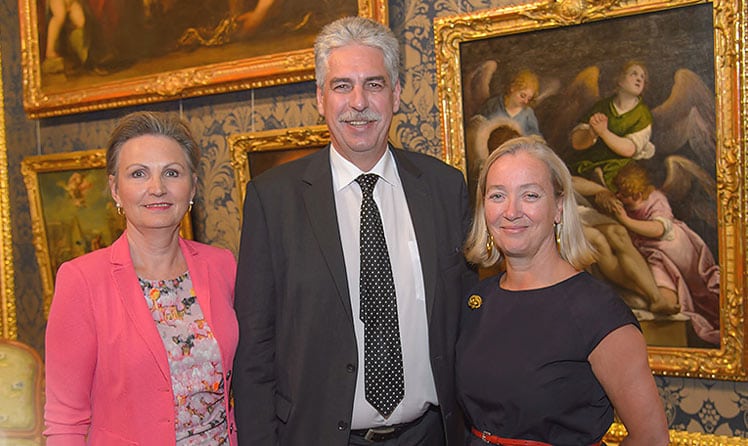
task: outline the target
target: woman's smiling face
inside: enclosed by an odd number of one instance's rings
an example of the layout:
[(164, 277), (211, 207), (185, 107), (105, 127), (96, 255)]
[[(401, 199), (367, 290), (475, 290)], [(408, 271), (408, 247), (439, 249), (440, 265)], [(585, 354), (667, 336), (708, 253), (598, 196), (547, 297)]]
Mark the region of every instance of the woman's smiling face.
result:
[(497, 246), (505, 257), (530, 259), (541, 253), (557, 249), (553, 227), (555, 221), (560, 221), (562, 202), (556, 198), (551, 181), (550, 171), (544, 162), (523, 151), (503, 155), (490, 166), (486, 180), (486, 193), (484, 198), (486, 222)]
[(173, 229), (178, 227), (195, 194), (196, 177), (190, 170), (186, 153), (174, 139), (158, 135), (142, 135), (129, 140), (122, 145), (118, 158), (116, 175), (109, 177), (110, 190), (115, 201), (122, 207), (129, 227), (139, 230), (163, 228)]

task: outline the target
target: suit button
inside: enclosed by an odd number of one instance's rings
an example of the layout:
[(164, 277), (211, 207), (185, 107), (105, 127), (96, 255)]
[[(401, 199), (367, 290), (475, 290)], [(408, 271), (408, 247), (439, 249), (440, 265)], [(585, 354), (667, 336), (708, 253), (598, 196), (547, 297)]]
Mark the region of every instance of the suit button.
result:
[(354, 373), (356, 371), (356, 367), (352, 364), (348, 364), (346, 367), (347, 372), (352, 373)]
[(337, 426), (338, 430), (342, 431), (348, 428), (348, 423), (344, 421), (339, 421)]
[(231, 378), (231, 373), (232, 373), (230, 369), (226, 374), (226, 378), (229, 379)]

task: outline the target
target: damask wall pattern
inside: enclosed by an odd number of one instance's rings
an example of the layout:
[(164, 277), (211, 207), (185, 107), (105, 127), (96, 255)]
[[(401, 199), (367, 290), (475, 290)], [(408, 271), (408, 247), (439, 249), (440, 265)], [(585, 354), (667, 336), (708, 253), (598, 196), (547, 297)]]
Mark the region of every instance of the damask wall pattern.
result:
[[(10, 184), (18, 338), (43, 352), (44, 326), (40, 279), (32, 240), (28, 201), (20, 172), (20, 163), (24, 156), (103, 148), (116, 119), (133, 109), (118, 109), (30, 121), (23, 113), (18, 16), (18, 3), (14, 0), (0, 0), (0, 45), (2, 49), (3, 87)], [(240, 196), (235, 183), (227, 137), (233, 134), (319, 124), (323, 122), (316, 109), (314, 82), (296, 84), (147, 105), (138, 108), (179, 112), (189, 121), (203, 151), (198, 194), (193, 213), (195, 237), (201, 241), (238, 251), (241, 214)], [(514, 1), (466, 0), (389, 0), (390, 27), (401, 40), (403, 53), (401, 76), (403, 84), (400, 111), (394, 118), (390, 139), (396, 146), (441, 157), (442, 145), (436, 89), (433, 21), (435, 17), (518, 3)], [(748, 383), (657, 376), (656, 380), (665, 405), (670, 427), (679, 430), (748, 438)]]

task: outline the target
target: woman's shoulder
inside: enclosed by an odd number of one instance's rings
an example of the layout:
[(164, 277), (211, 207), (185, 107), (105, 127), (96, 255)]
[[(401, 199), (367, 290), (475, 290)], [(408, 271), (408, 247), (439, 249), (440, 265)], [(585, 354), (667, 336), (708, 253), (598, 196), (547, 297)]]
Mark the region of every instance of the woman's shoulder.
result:
[(500, 274), (495, 274), (497, 275), (492, 275), (484, 278), (477, 282), (473, 287), (473, 291), (483, 291), (494, 288), (494, 285), (498, 287), (498, 285)]
[(613, 286), (587, 272), (581, 272), (570, 281), (567, 293), (569, 308), (573, 315), (580, 320), (588, 318), (599, 319), (608, 316), (614, 319), (634, 320), (634, 316), (630, 309)]
[(235, 260), (233, 253), (229, 249), (208, 244), (205, 243), (187, 239), (181, 239), (182, 243), (192, 252), (196, 255), (213, 259), (227, 260), (228, 259)]
[(618, 298), (618, 294), (610, 284), (600, 279), (585, 271), (581, 271), (565, 282), (571, 292), (570, 295), (584, 300), (588, 299), (593, 296), (598, 296), (605, 299), (614, 298)]
[(125, 256), (129, 261), (130, 252), (125, 232), (124, 232), (109, 245), (95, 250), (74, 258), (63, 263), (61, 267), (67, 265), (67, 267), (72, 266), (86, 270), (94, 270), (101, 269), (109, 265), (117, 263), (123, 263)]
[(63, 263), (63, 265), (70, 265), (85, 269), (93, 267), (101, 268), (102, 265), (111, 263), (111, 252), (115, 248), (111, 245), (106, 247), (95, 250), (69, 260)]

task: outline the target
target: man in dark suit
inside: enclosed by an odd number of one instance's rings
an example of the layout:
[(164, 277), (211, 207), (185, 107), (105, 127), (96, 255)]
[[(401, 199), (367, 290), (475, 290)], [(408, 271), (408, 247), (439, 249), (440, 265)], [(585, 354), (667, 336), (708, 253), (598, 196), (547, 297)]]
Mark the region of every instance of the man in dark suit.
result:
[[(315, 43), (318, 111), (326, 118), (332, 139), (328, 148), (305, 158), (276, 167), (253, 179), (247, 186), (236, 289), (236, 309), (241, 333), (233, 379), (239, 442), (247, 446), (302, 445), (337, 446), (366, 444), (401, 445), (461, 445), (466, 437), (453, 386), (454, 346), (462, 294), (477, 279), (463, 258), (461, 247), (470, 221), (466, 188), (461, 172), (432, 157), (393, 148), (386, 142), (390, 123), (399, 106), (399, 44), (391, 32), (380, 24), (365, 18), (343, 18), (325, 27)], [(369, 224), (371, 215), (363, 216), (362, 202), (372, 198), (371, 188), (365, 200), (364, 174), (374, 174), (373, 205), (382, 236), (375, 237), (361, 225)], [(372, 273), (372, 239), (382, 239), (386, 267), (373, 267), (375, 279), (383, 281), (373, 290), (365, 284)], [(386, 325), (387, 347), (379, 347), (371, 333)], [(373, 351), (390, 353), (384, 364), (375, 363)], [(391, 295), (378, 294), (383, 287), (391, 290)], [(390, 321), (377, 327), (373, 320)]]

